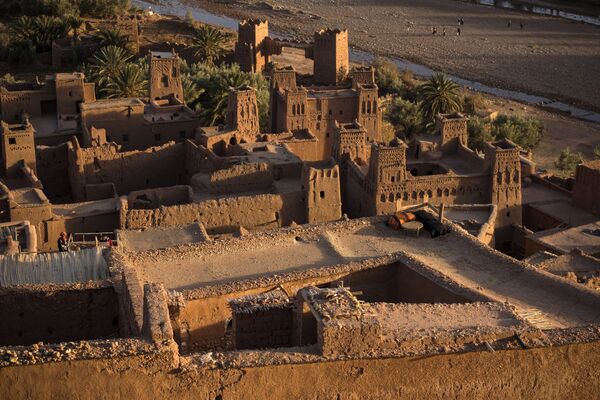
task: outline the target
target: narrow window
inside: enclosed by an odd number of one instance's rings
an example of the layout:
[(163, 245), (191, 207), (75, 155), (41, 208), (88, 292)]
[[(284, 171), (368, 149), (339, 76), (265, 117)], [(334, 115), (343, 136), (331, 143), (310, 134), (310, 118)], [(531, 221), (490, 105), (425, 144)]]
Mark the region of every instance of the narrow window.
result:
[(13, 144), (12, 145), (16, 144), (16, 138), (9, 138), (9, 144)]
[(320, 198), (324, 199), (325, 197), (325, 193), (324, 191), (320, 191)]

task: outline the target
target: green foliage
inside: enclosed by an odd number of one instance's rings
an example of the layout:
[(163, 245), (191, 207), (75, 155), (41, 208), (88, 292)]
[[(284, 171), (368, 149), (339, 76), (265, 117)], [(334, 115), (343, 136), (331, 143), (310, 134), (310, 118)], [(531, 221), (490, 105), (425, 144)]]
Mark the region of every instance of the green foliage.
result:
[(450, 79), (441, 74), (434, 74), (429, 81), (418, 87), (418, 98), (420, 102), (420, 110), (427, 125), (430, 126), (435, 123), (435, 116), (439, 113), (448, 113), (462, 110), (461, 100), (458, 92), (459, 86)]
[(477, 117), (471, 117), (468, 123), (469, 142), (469, 146), (474, 149), (482, 151), (486, 142), (507, 139), (518, 145), (523, 149), (530, 150), (536, 146), (541, 140), (543, 135), (543, 128), (541, 124), (537, 119), (531, 118), (526, 118), (514, 115), (510, 116), (500, 114), (493, 122), (486, 121)]
[(494, 141), (495, 139), (492, 133), (492, 128), (490, 123), (478, 117), (471, 117), (468, 122), (469, 147), (473, 149), (483, 151), (485, 146), (486, 142)]
[(43, 15), (35, 17), (21, 16), (17, 20), (13, 25), (11, 29), (17, 44), (19, 43), (28, 42), (32, 44), (38, 52), (50, 51), (53, 41), (66, 37), (71, 29), (71, 25), (74, 21), (69, 18), (62, 18)]
[(185, 103), (191, 108), (199, 112), (200, 106), (200, 100), (201, 95), (205, 92), (204, 88), (201, 88), (196, 81), (195, 81), (190, 73), (185, 73), (181, 75), (183, 92)]
[(218, 60), (224, 57), (228, 51), (226, 47), (227, 44), (230, 39), (230, 35), (213, 26), (207, 25), (200, 25), (195, 31), (192, 40), (193, 43), (191, 47), (194, 51), (195, 56), (199, 57), (203, 62), (209, 65), (213, 65)]
[(593, 158), (597, 160), (600, 160), (600, 145), (596, 145), (593, 150)]
[(46, 15), (51, 16), (79, 15), (91, 17), (111, 17), (129, 9), (130, 5), (130, 0), (0, 0), (0, 14), (7, 16), (27, 15), (32, 16)]
[(85, 67), (84, 71), (90, 80), (95, 82), (99, 92), (102, 93), (110, 81), (114, 79), (120, 73), (121, 69), (129, 63), (132, 57), (128, 51), (120, 47), (112, 46), (108, 46), (100, 49), (90, 60), (90, 64)]
[(561, 172), (563, 176), (569, 176), (574, 174), (577, 165), (582, 162), (582, 155), (579, 153), (575, 153), (571, 152), (570, 148), (568, 147), (562, 150), (558, 158), (554, 163), (557, 169)]
[(227, 104), (228, 92), (231, 87), (236, 88), (245, 85), (252, 86), (257, 92), (257, 100), (259, 108), (261, 129), (266, 129), (268, 113), (269, 95), (268, 84), (262, 74), (242, 72), (238, 65), (226, 66), (213, 66), (199, 63), (190, 65), (187, 78), (198, 87), (205, 91), (196, 100), (189, 103), (191, 107), (200, 110), (201, 123), (206, 126), (224, 123)]
[(145, 71), (136, 64), (131, 63), (120, 68), (112, 78), (108, 82), (106, 86), (103, 90), (108, 98), (142, 97), (146, 94), (148, 81), (146, 79)]
[(7, 52), (7, 58), (10, 63), (16, 65), (32, 64), (35, 60), (36, 54), (36, 47), (32, 42), (28, 41), (21, 41), (13, 43), (8, 49)]
[(404, 133), (405, 137), (410, 137), (419, 133), (424, 129), (422, 115), (419, 109), (419, 104), (404, 99), (400, 97), (395, 97), (387, 108), (386, 115), (387, 120), (397, 128)]
[(492, 135), (496, 140), (503, 139), (507, 139), (519, 145), (524, 149), (529, 150), (536, 146), (541, 141), (543, 134), (543, 128), (541, 124), (536, 118), (526, 117), (515, 115), (509, 116), (500, 114), (492, 123)]
[(378, 86), (380, 95), (384, 96), (388, 95), (399, 96), (412, 101), (415, 100), (416, 94), (414, 90), (414, 83), (412, 73), (409, 71), (400, 71), (394, 63), (387, 59), (383, 58), (376, 58), (373, 63), (373, 67), (375, 68), (375, 81)]
[(101, 47), (113, 46), (122, 48), (129, 51), (128, 42), (128, 38), (123, 35), (119, 29), (111, 29), (103, 29), (98, 32), (95, 36), (100, 42)]

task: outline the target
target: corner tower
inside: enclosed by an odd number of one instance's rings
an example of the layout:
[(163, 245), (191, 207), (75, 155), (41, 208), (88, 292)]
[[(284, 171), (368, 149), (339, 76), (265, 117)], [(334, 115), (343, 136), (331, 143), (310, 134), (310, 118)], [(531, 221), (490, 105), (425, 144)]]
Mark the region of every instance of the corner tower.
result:
[(174, 52), (150, 52), (148, 56), (149, 69), (150, 73), (149, 92), (149, 96), (150, 100), (158, 100), (172, 98), (182, 103), (184, 102), (183, 91), (180, 72), (180, 57)]
[(345, 80), (349, 72), (348, 30), (331, 30), (327, 29), (315, 33), (314, 40), (314, 79), (316, 84), (331, 85), (336, 85)]
[(256, 19), (257, 20), (245, 20), (240, 22), (238, 26), (238, 40), (235, 45), (234, 57), (235, 62), (239, 64), (242, 71), (247, 72), (261, 72), (269, 62), (269, 56), (266, 47), (265, 42), (269, 35), (268, 21)]

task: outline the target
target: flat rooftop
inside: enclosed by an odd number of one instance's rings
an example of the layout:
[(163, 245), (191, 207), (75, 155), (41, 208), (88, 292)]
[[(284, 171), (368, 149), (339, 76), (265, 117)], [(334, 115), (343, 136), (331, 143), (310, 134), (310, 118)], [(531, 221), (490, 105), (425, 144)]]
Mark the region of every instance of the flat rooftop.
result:
[(387, 227), (381, 218), (370, 218), (305, 227), (253, 233), (245, 237), (217, 240), (203, 245), (157, 251), (131, 253), (126, 255), (143, 280), (165, 284), (166, 288), (179, 290), (214, 289), (220, 286), (240, 285), (240, 281), (263, 281), (271, 278), (297, 280), (309, 271), (316, 273), (326, 268), (339, 268), (367, 260), (385, 257), (393, 257), (411, 268), (416, 266), (453, 282), (461, 288), (478, 293), (491, 301), (508, 302), (515, 307), (517, 314), (539, 328), (552, 328), (578, 326), (600, 321), (600, 310), (593, 293), (561, 278), (539, 271), (525, 263), (515, 260), (480, 243), (468, 234), (456, 230), (447, 235), (433, 239), (425, 234), (418, 237), (406, 236)]
[(266, 163), (275, 165), (282, 164), (301, 164), (302, 160), (296, 155), (280, 144), (275, 144), (264, 142), (257, 142), (255, 143), (249, 143), (239, 144), (239, 147), (244, 150), (244, 154), (242, 157), (250, 163)]
[(115, 197), (116, 198), (111, 198), (93, 201), (81, 202), (77, 203), (59, 204), (53, 205), (52, 210), (55, 215), (62, 216), (66, 218), (85, 217), (114, 213), (118, 211), (119, 207), (119, 199)]
[(144, 103), (138, 98), (121, 98), (117, 99), (103, 99), (97, 100), (93, 102), (84, 102), (80, 104), (81, 111), (88, 110), (96, 110), (107, 109), (117, 107), (125, 107), (144, 106)]
[(588, 254), (600, 254), (600, 237), (590, 232), (600, 228), (600, 220), (594, 222), (587, 224), (566, 229), (561, 231), (551, 230), (538, 232), (532, 235), (535, 240), (568, 253), (575, 249), (579, 249)]

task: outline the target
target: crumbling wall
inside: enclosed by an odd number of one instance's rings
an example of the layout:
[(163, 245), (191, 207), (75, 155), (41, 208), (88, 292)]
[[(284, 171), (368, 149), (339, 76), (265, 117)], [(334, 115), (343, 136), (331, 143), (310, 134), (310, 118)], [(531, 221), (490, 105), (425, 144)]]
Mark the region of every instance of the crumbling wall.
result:
[(63, 201), (71, 196), (71, 190), (68, 177), (68, 145), (64, 143), (56, 146), (36, 146), (37, 168), (37, 175), (44, 185), (44, 192), (52, 203)]
[(180, 204), (186, 204), (192, 201), (193, 194), (192, 187), (185, 185), (178, 185), (175, 186), (137, 191), (131, 192), (128, 196), (128, 207), (131, 209), (153, 209), (165, 206), (170, 206)]
[(27, 288), (8, 288), (0, 289), (0, 318), (3, 322), (0, 326), (0, 345), (27, 345), (42, 341), (51, 343), (101, 338), (118, 335), (119, 316), (118, 312), (117, 297), (113, 287), (90, 287), (85, 289), (66, 287), (54, 287), (45, 289)]
[(248, 228), (263, 229), (289, 225), (293, 221), (297, 223), (304, 223), (306, 217), (301, 206), (301, 192), (291, 192), (282, 194), (264, 194), (260, 195), (231, 197), (188, 204), (165, 207), (149, 210), (128, 210), (125, 223), (126, 229), (141, 229), (149, 227), (167, 227), (191, 224), (197, 222), (202, 222), (210, 233), (226, 228), (241, 226)]
[(250, 164), (239, 164), (226, 169), (217, 170), (210, 175), (210, 189), (211, 193), (219, 194), (232, 193), (237, 193), (256, 190), (267, 189), (271, 187), (273, 183), (273, 175), (267, 163), (252, 163)]

